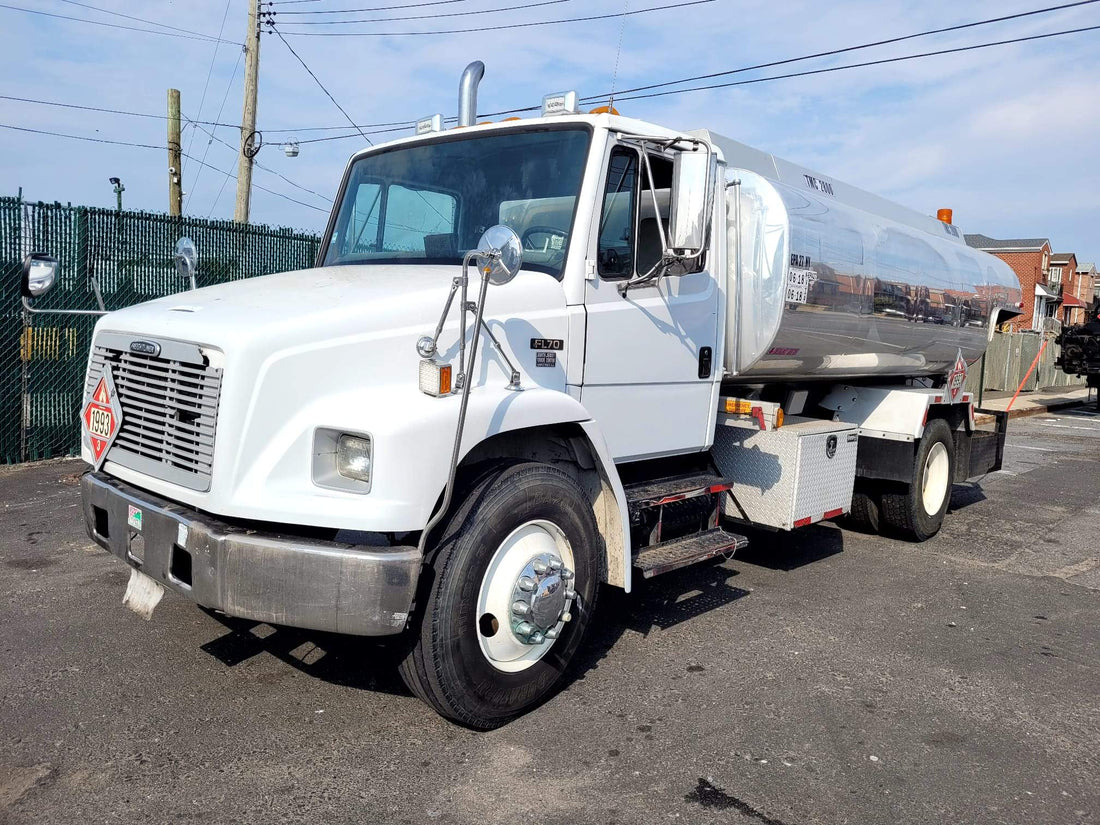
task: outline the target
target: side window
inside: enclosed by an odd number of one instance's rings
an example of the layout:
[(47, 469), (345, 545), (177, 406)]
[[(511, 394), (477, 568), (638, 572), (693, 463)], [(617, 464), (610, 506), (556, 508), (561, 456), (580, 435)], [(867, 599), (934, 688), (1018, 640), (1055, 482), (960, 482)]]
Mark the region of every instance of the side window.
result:
[(636, 152), (626, 148), (615, 148), (611, 155), (600, 222), (597, 258), (599, 275), (606, 278), (628, 278), (634, 274), (634, 224), (639, 160)]
[(440, 236), (451, 237), (455, 232), (456, 200), (451, 194), (431, 190), (413, 189), (394, 184), (389, 187), (386, 195), (382, 252), (412, 252), (434, 256), (433, 250), (428, 247), (439, 243)]

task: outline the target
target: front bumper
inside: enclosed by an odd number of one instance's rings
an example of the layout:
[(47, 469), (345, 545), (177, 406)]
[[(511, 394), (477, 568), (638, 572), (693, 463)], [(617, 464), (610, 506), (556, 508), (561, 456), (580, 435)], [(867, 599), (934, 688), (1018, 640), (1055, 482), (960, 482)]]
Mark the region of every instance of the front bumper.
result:
[(408, 620), (422, 559), (416, 547), (379, 547), (323, 541), (235, 526), (140, 490), (101, 473), (89, 472), (82, 477), (82, 503), (87, 532), (96, 543), (168, 588), (204, 606), (234, 616), (281, 625), (367, 636), (400, 634)]

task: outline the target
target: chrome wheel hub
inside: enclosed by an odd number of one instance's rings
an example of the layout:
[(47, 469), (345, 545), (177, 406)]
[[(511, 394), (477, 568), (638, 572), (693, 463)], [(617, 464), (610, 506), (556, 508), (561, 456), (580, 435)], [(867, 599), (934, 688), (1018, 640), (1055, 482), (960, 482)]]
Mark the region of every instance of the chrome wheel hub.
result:
[(513, 530), (494, 552), (483, 577), (478, 596), (476, 623), (477, 638), (483, 655), (494, 668), (506, 672), (520, 672), (532, 666), (548, 652), (560, 635), (566, 622), (571, 620), (576, 598), (573, 550), (563, 531), (553, 523), (545, 520), (532, 520)]
[(569, 610), (576, 595), (572, 585), (575, 573), (565, 566), (560, 558), (552, 553), (543, 553), (531, 560), (524, 568), (513, 588), (511, 629), (517, 639), (526, 644), (538, 645), (557, 638), (561, 624), (572, 619)]

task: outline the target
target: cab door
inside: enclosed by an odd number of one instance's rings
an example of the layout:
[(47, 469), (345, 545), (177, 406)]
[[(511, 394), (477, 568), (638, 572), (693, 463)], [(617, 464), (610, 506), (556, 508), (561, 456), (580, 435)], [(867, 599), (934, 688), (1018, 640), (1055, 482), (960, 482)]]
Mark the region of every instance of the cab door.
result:
[(619, 287), (636, 274), (648, 272), (659, 260), (662, 253), (657, 214), (667, 227), (672, 176), (672, 158), (655, 152), (649, 155), (650, 181), (638, 147), (621, 143), (612, 145), (605, 160), (606, 171), (594, 247), (590, 251), (591, 266), (585, 288), (586, 342), (581, 401), (601, 427), (613, 457), (622, 462), (704, 450), (711, 441), (713, 392), (719, 360), (717, 352), (719, 290), (711, 270), (713, 255), (708, 253), (691, 273), (660, 278), (622, 292)]

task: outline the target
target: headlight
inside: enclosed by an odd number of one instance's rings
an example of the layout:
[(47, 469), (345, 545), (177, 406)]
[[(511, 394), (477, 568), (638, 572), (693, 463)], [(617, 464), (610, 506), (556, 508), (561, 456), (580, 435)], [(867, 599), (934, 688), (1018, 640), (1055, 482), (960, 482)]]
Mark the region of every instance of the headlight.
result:
[(361, 481), (369, 484), (371, 479), (372, 449), (371, 438), (344, 434), (339, 437), (337, 448), (337, 470), (340, 475), (350, 479)]
[(335, 428), (319, 428), (315, 431), (312, 461), (312, 480), (317, 486), (361, 494), (370, 493), (373, 467), (373, 438), (367, 433), (348, 433)]

